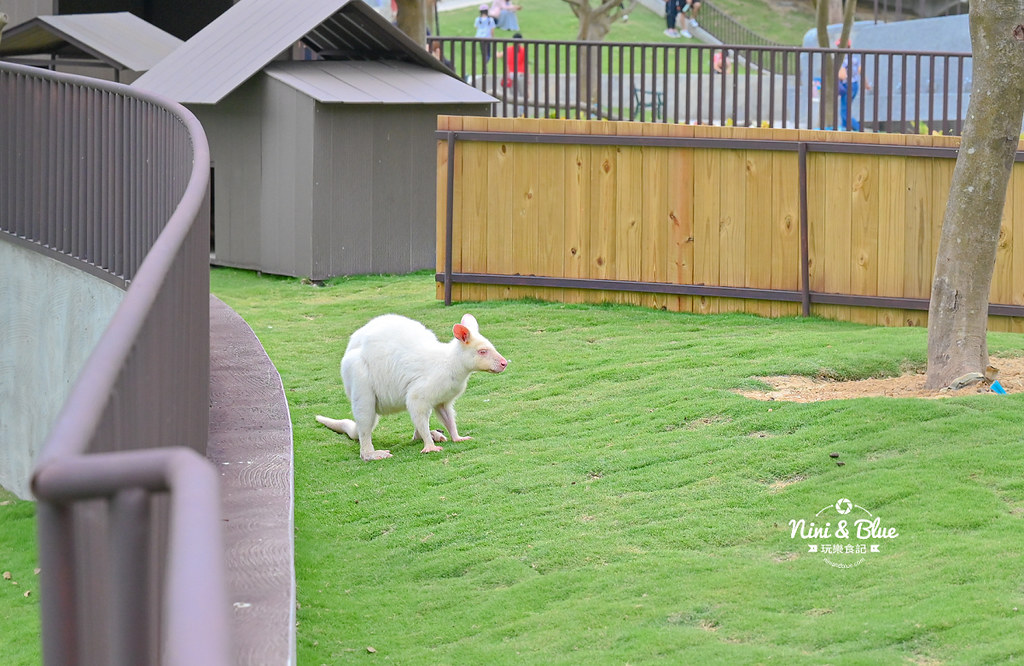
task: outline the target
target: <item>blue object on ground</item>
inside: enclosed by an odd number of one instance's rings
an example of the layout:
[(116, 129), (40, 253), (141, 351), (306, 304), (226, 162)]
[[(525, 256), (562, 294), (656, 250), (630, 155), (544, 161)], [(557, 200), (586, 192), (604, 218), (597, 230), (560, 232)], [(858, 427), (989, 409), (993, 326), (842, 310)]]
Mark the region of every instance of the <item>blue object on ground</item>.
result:
[(994, 393), (1005, 395), (1006, 393), (1005, 389), (1001, 385), (999, 381), (993, 381), (990, 388)]

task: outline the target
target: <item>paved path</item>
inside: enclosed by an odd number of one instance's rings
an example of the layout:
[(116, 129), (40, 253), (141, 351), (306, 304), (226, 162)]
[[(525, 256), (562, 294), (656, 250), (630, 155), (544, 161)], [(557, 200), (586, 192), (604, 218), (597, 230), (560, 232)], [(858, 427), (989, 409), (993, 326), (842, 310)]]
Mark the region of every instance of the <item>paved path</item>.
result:
[(220, 472), (229, 599), (233, 604), (233, 650), (236, 665), (294, 664), (296, 644), (293, 528), (292, 435), (289, 413), (280, 377), (252, 330), (237, 313), (215, 297), (210, 296), (210, 433), (207, 455)]

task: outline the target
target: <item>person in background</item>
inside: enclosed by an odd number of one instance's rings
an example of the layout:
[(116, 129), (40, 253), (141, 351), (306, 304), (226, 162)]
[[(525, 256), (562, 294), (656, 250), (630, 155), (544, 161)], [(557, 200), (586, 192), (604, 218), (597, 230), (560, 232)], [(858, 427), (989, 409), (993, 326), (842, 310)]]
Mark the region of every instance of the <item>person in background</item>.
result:
[[(859, 54), (846, 54), (838, 72), (838, 92), (840, 107), (839, 131), (861, 131), (861, 126), (859, 122), (852, 114), (853, 103), (859, 92), (861, 77), (861, 59)], [(852, 41), (848, 41), (847, 49), (852, 47)], [(870, 85), (865, 82), (865, 88), (870, 91)], [(840, 41), (836, 40), (836, 46), (840, 48)]]
[(729, 54), (725, 49), (715, 50), (713, 57), (713, 67), (715, 72), (727, 74), (731, 71), (731, 61), (729, 57)]
[[(521, 94), (525, 99), (528, 95), (527, 72), (527, 56), (526, 47), (522, 44), (514, 41), (506, 47), (505, 56), (505, 76), (502, 81), (501, 85), (512, 89), (515, 95)], [(513, 36), (513, 40), (522, 40), (522, 34), (517, 32)]]
[[(479, 39), (492, 39), (495, 26), (495, 22), (493, 18), (489, 16), (489, 8), (487, 4), (481, 4), (479, 7), (479, 15), (474, 23), (476, 30), (475, 37)], [(490, 59), (491, 51), (491, 44), (487, 41), (481, 41), (480, 46), (484, 65), (486, 66)]]
[(496, 22), (496, 27), (499, 29), (518, 32), (519, 28), (517, 13), (521, 8), (521, 6), (513, 4), (508, 0), (493, 0), (489, 10), (489, 14)]
[(683, 25), (682, 36), (687, 37), (692, 37), (689, 31), (689, 27), (699, 27), (697, 20), (697, 16), (701, 6), (700, 0), (682, 0), (682, 19)]
[(676, 28), (677, 19), (680, 12), (680, 0), (665, 0), (665, 12), (667, 29), (663, 32), (666, 36), (676, 38), (680, 37), (680, 33)]
[(443, 55), (441, 42), (437, 41), (433, 41), (431, 47), (431, 52), (434, 57), (454, 72), (454, 63)]

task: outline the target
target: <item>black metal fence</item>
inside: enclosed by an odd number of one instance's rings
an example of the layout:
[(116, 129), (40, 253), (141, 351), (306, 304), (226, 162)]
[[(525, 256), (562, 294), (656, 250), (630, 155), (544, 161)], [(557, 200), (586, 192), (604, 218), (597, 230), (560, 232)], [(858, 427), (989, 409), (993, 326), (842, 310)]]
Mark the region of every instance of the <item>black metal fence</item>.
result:
[(180, 106), (125, 86), (5, 63), (0, 66), (0, 230), (6, 239), (127, 288), (123, 301), (81, 373), (37, 461), (31, 486), (39, 502), (37, 514), (40, 552), (44, 656), (46, 664), (228, 664), (229, 609), (225, 584), (217, 472), (203, 457), (208, 435), (209, 403), (208, 145), (198, 121)]
[[(766, 46), (600, 43), (442, 37), (431, 40), (440, 43), (442, 56), (464, 81), (498, 98), (492, 114), (499, 117), (547, 117), (767, 127), (959, 135), (970, 94), (972, 59), (969, 53), (853, 50)], [(860, 72), (857, 86), (839, 87), (838, 72), (845, 61)]]

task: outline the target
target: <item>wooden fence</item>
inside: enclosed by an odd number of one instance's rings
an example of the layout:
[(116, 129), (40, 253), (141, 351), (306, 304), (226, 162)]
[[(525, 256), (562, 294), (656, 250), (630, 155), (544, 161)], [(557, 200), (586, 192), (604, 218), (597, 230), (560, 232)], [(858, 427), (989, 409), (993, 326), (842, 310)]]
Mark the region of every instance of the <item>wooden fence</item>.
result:
[[(811, 313), (828, 318), (891, 326), (925, 326), (933, 268), (959, 137), (948, 137), (571, 120), (440, 117), (438, 135), (437, 258), (438, 298), (466, 301), (529, 297), (566, 302), (612, 302), (699, 313), (745, 312), (774, 317)], [(1024, 165), (1019, 151), (1008, 191), (991, 294), (990, 329), (1024, 332), (1024, 254)]]

